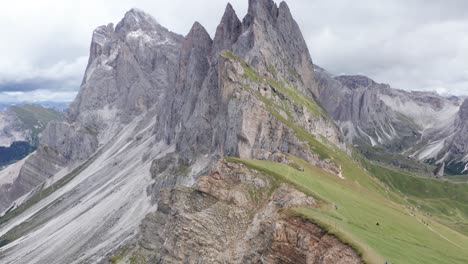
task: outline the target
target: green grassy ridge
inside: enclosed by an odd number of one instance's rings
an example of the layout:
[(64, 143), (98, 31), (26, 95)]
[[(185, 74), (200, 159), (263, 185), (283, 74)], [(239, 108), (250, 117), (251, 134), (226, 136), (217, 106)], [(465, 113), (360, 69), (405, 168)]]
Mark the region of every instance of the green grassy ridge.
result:
[(441, 180), (422, 177), (404, 171), (381, 166), (366, 161), (365, 166), (373, 176), (377, 178), (386, 185), (393, 191), (405, 196), (408, 202), (422, 211), (431, 216), (438, 221), (456, 230), (465, 235), (468, 235), (468, 184), (455, 183), (447, 180)]
[[(303, 190), (308, 194), (317, 197), (337, 206), (338, 210), (329, 210), (305, 208), (298, 208), (293, 211), (317, 222), (339, 237), (362, 253), (364, 260), (369, 263), (384, 263), (383, 259), (394, 263), (445, 263), (449, 264), (468, 263), (468, 253), (462, 249), (468, 248), (468, 238), (435, 221), (416, 211), (414, 216), (406, 209), (403, 199), (393, 199), (400, 194), (385, 195), (379, 190), (370, 189), (363, 186), (372, 186), (375, 179), (364, 171), (354, 177), (342, 180), (295, 157), (290, 159), (304, 168), (304, 173), (287, 165), (266, 161), (229, 159), (233, 161), (237, 161), (261, 172), (283, 180)], [(429, 227), (422, 222), (429, 222)]]
[(278, 94), (283, 96), (289, 100), (294, 104), (299, 106), (303, 106), (316, 116), (320, 116), (328, 119), (328, 117), (323, 109), (314, 101), (309, 99), (303, 94), (297, 90), (288, 82), (282, 78), (279, 77), (277, 71), (273, 65), (268, 65), (267, 69), (273, 77), (262, 76), (252, 68), (244, 61), (231, 51), (224, 51), (220, 54), (224, 57), (238, 62), (242, 65), (244, 72), (244, 78), (249, 79), (256, 83), (260, 83), (267, 84), (274, 89), (274, 92)]

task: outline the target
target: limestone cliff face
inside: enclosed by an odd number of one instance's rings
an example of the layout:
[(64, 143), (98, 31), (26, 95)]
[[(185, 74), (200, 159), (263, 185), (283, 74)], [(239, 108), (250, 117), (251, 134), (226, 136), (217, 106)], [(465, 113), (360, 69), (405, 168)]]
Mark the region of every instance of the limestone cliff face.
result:
[(327, 263), (332, 264), (343, 263), (362, 263), (355, 251), (310, 222), (284, 213), (289, 209), (299, 206), (306, 207), (316, 207), (315, 200), (287, 185), (276, 187), (271, 178), (237, 164), (220, 162), (208, 176), (200, 177), (193, 188), (183, 187), (168, 188), (161, 190), (158, 211), (147, 216), (141, 227), (141, 237), (138, 243), (131, 246), (131, 253), (125, 258), (137, 260), (143, 259), (151, 263), (279, 263), (288, 264), (305, 263), (310, 264)]

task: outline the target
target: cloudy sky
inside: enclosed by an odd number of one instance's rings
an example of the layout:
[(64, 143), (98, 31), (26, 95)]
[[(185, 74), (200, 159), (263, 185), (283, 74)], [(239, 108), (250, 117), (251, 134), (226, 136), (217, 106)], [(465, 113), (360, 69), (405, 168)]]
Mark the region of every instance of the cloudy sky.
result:
[[(314, 62), (335, 74), (361, 74), (401, 89), (436, 91), (443, 94), (468, 94), (468, 0), (394, 0), (386, 1), (364, 0), (289, 0), (288, 5), (302, 29)], [(86, 65), (92, 29), (109, 22), (117, 23), (130, 8), (135, 7), (142, 9), (152, 15), (163, 25), (177, 33), (186, 34), (194, 21), (200, 21), (213, 35), (227, 2), (223, 0), (79, 0), (16, 0), (3, 3), (0, 12), (0, 58), (0, 102), (10, 101), (71, 101), (79, 88)], [(241, 18), (245, 15), (248, 0), (231, 0), (232, 4)]]

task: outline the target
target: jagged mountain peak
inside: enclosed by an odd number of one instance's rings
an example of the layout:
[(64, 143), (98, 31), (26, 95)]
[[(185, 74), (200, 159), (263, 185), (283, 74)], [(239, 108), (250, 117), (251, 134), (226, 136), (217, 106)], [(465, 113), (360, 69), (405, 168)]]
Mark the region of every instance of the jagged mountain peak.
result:
[(211, 37), (203, 25), (201, 25), (197, 20), (192, 26), (192, 27), (187, 37), (199, 36), (203, 36), (205, 38), (209, 38), (211, 41)]
[(213, 48), (212, 55), (216, 54), (223, 50), (227, 49), (231, 49), (233, 44), (238, 40), (238, 38), (242, 32), (242, 23), (238, 17), (235, 11), (229, 2), (226, 7), (225, 11), (220, 23), (217, 28), (215, 35)]
[[(211, 49), (213, 41), (211, 37), (207, 31), (199, 22), (195, 22), (192, 27), (182, 44), (181, 57), (181, 65), (184, 55), (189, 56), (193, 51), (191, 50), (195, 47), (199, 49), (203, 50), (202, 53), (208, 53)], [(204, 54), (205, 58), (208, 55)]]
[(116, 31), (120, 31), (122, 30), (127, 32), (132, 31), (139, 29), (148, 30), (153, 30), (160, 25), (155, 18), (145, 12), (137, 8), (133, 8), (127, 12), (122, 20), (118, 23), (116, 27)]
[(284, 2), (278, 6), (273, 0), (250, 0), (248, 13), (243, 20), (242, 27), (242, 33), (234, 46), (233, 50), (238, 54), (245, 58), (252, 66), (264, 74), (268, 74), (269, 70), (274, 68), (281, 77), (295, 84), (298, 90), (307, 95), (318, 97), (318, 88), (315, 82), (313, 65), (308, 48), (298, 24), (294, 20), (288, 7)]

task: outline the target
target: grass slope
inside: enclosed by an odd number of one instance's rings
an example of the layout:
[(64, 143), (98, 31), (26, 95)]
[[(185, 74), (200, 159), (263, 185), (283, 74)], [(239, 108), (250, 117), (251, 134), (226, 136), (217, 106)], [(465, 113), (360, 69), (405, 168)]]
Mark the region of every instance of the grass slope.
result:
[[(320, 225), (353, 247), (362, 254), (364, 260), (369, 263), (405, 263), (464, 264), (468, 263), (468, 239), (466, 230), (467, 218), (467, 185), (429, 179), (394, 169), (386, 168), (369, 162), (355, 152), (349, 155), (330, 143), (307, 133), (306, 129), (296, 124), (285, 101), (275, 102), (249, 87), (243, 87), (248, 89), (264, 103), (267, 110), (280, 121), (292, 129), (298, 138), (304, 141), (308, 147), (322, 159), (327, 159), (340, 166), (343, 172), (344, 180), (309, 164), (299, 158), (290, 156), (294, 166), (265, 161), (228, 158), (228, 161), (242, 163), (265, 174), (294, 185), (300, 190), (317, 198), (328, 206), (322, 206), (318, 209), (304, 208), (295, 208), (292, 213), (301, 216)], [(278, 92), (284, 95), (295, 104), (301, 105), (318, 115), (322, 115), (324, 111), (316, 108), (317, 104), (299, 93), (283, 80), (277, 81), (262, 77), (232, 53), (224, 53), (224, 57), (240, 61), (244, 67), (245, 77), (254, 82), (266, 82)], [(278, 113), (285, 112), (288, 118)]]
[(468, 263), (468, 237), (461, 234), (439, 223), (422, 212), (415, 209), (397, 194), (381, 186), (375, 189), (368, 186), (380, 186), (379, 182), (356, 164), (359, 174), (347, 175), (345, 181), (295, 157), (290, 158), (305, 170), (301, 171), (287, 165), (267, 161), (231, 159), (278, 178), (280, 174), (282, 179), (315, 196), (335, 206), (328, 206), (321, 209), (299, 208), (295, 209), (294, 213), (301, 215), (325, 227), (332, 233), (352, 245), (362, 254), (365, 261), (369, 263), (409, 263), (438, 263), (457, 264)]

